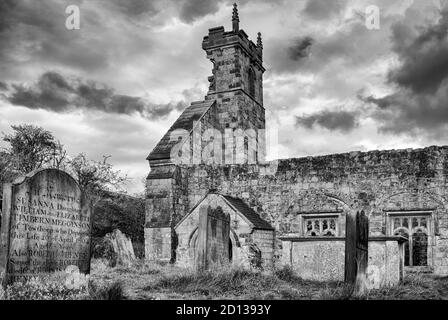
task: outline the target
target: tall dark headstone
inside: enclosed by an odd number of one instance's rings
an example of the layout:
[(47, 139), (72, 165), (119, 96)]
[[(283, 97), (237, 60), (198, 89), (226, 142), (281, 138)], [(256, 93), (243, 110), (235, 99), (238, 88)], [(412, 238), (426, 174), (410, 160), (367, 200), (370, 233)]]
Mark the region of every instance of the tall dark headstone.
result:
[(221, 265), (229, 262), (229, 248), (230, 226), (230, 219), (228, 215), (224, 213), (221, 207), (213, 208), (209, 206), (204, 206), (200, 208), (199, 218), (198, 237), (196, 251), (196, 269), (200, 271), (208, 269), (212, 266)]
[(5, 184), (3, 190), (3, 209), (0, 238), (0, 279), (3, 285), (19, 280), (24, 280), (43, 273), (63, 270), (72, 265), (77, 266), (82, 273), (90, 273), (91, 207), (75, 180), (70, 175), (63, 171), (55, 169), (42, 169), (19, 178), (12, 183)]
[(355, 213), (356, 215), (347, 214), (346, 219), (346, 231), (345, 254), (345, 282), (351, 284), (355, 285), (355, 290), (358, 294), (365, 289), (366, 273), (368, 262), (368, 239), (369, 225), (368, 218), (363, 211)]

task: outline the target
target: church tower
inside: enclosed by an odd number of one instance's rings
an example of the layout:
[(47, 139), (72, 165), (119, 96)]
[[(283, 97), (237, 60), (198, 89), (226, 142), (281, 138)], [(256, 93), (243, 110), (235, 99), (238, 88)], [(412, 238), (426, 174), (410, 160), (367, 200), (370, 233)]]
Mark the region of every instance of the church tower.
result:
[(223, 26), (210, 29), (208, 35), (203, 38), (202, 46), (213, 66), (212, 75), (209, 79), (210, 85), (205, 100), (216, 100), (218, 109), (219, 121), (223, 128), (260, 129), (265, 129), (265, 114), (263, 106), (263, 74), (265, 70), (262, 64), (262, 55), (263, 47), (260, 33), (258, 33), (257, 44), (250, 40), (245, 32), (239, 28), (239, 16), (237, 6), (234, 3), (232, 19), (232, 31), (225, 31)]
[[(147, 157), (151, 169), (146, 181), (145, 255), (147, 259), (160, 260), (175, 260), (176, 237), (174, 230), (174, 225), (196, 205), (179, 199), (183, 184), (179, 166), (188, 167), (202, 164), (227, 165), (250, 163), (259, 163), (265, 154), (264, 132), (265, 126), (265, 110), (263, 106), (263, 93), (262, 78), (265, 70), (262, 65), (262, 55), (263, 47), (260, 33), (259, 32), (256, 45), (239, 26), (239, 17), (236, 4), (233, 5), (232, 30), (226, 32), (223, 26), (210, 29), (208, 35), (203, 38), (202, 47), (213, 66), (212, 75), (208, 78), (210, 85), (204, 100), (191, 103), (174, 123)], [(176, 161), (180, 154), (183, 162)], [(213, 151), (209, 152), (211, 142)]]

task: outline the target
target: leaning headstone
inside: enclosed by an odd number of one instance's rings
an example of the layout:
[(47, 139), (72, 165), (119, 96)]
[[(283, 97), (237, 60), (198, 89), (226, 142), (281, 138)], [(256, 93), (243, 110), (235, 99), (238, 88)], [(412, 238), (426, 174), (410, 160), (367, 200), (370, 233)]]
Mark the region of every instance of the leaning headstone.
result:
[(112, 233), (106, 234), (100, 242), (94, 247), (93, 254), (95, 258), (101, 258), (107, 260), (110, 267), (118, 266), (116, 265), (130, 267), (136, 259), (131, 239), (129, 238), (118, 229), (115, 229)]
[(119, 230), (115, 229), (111, 234), (105, 235), (112, 244), (113, 248), (117, 255), (117, 265), (129, 266), (136, 260), (135, 255), (131, 239), (129, 238)]
[(345, 282), (354, 285), (355, 293), (356, 295), (360, 295), (364, 293), (367, 287), (367, 278), (366, 274), (368, 262), (368, 231), (369, 229), (368, 218), (363, 211), (355, 213), (356, 215), (347, 214), (346, 219), (346, 231), (345, 254)]
[(76, 181), (66, 172), (55, 169), (42, 169), (18, 178), (12, 183), (5, 184), (3, 190), (3, 209), (0, 239), (0, 279), (3, 285), (20, 280), (26, 280), (34, 276), (55, 271), (62, 271), (71, 265), (78, 267), (81, 273), (90, 273), (90, 258), (91, 206), (83, 195)]

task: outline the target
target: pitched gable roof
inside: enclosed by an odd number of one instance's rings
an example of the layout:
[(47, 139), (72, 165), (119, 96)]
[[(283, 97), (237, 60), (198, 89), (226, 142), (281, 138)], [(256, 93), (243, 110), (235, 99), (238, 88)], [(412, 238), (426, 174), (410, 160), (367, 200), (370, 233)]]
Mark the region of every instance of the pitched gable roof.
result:
[(188, 107), (187, 107), (174, 123), (147, 157), (147, 160), (154, 160), (169, 159), (172, 147), (178, 143), (178, 138), (182, 137), (181, 133), (174, 133), (172, 132), (178, 129), (183, 129), (191, 133), (193, 126), (194, 121), (198, 121), (208, 110), (214, 103), (214, 100), (207, 101), (194, 102)]
[(229, 196), (225, 196), (217, 193), (211, 192), (206, 195), (200, 200), (197, 203), (190, 211), (190, 212), (183, 217), (177, 224), (175, 227), (176, 228), (183, 223), (183, 222), (210, 194), (215, 194), (222, 198), (228, 205), (245, 219), (254, 229), (269, 230), (276, 230), (267, 221), (260, 217), (258, 213), (257, 213), (240, 199)]
[(241, 199), (222, 195), (223, 198), (228, 202), (239, 212), (252, 224), (255, 229), (274, 230), (270, 223), (260, 217), (261, 216), (257, 213), (242, 200)]

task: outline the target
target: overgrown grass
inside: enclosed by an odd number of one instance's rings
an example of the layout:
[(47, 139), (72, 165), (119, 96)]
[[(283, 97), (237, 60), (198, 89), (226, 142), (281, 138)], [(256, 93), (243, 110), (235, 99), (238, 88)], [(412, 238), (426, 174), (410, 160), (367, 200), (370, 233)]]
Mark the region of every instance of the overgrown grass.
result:
[(448, 277), (440, 277), (429, 274), (416, 274), (411, 274), (407, 275), (402, 283), (398, 285), (369, 291), (365, 297), (365, 299), (386, 300), (448, 300)]
[(61, 274), (53, 274), (50, 278), (40, 279), (30, 283), (16, 284), (0, 292), (0, 299), (76, 299), (99, 300), (144, 299), (253, 299), (267, 300), (284, 299), (299, 300), (310, 299), (333, 300), (360, 299), (390, 300), (403, 299), (448, 299), (448, 277), (439, 277), (428, 274), (408, 274), (400, 285), (368, 291), (364, 296), (353, 296), (352, 287), (340, 282), (322, 282), (305, 280), (301, 278), (290, 268), (286, 267), (269, 272), (236, 268), (223, 268), (202, 272), (198, 272), (165, 263), (152, 263), (139, 261), (130, 266), (109, 268), (106, 263), (100, 260), (93, 260), (91, 273), (87, 287), (83, 290), (77, 290), (69, 289), (61, 285)]
[(49, 274), (36, 276), (25, 281), (19, 281), (9, 285), (4, 289), (0, 287), (0, 300), (121, 300), (125, 299), (124, 290), (122, 283), (118, 281), (110, 282), (97, 282), (89, 280), (81, 285), (75, 287), (65, 282), (65, 275), (62, 271)]
[[(294, 274), (292, 270), (288, 268), (284, 268), (271, 272), (256, 271), (239, 268), (223, 268), (210, 271), (198, 272), (187, 269), (181, 269), (176, 273), (169, 272), (160, 274), (160, 277), (142, 289), (143, 291), (154, 294), (161, 293), (167, 294), (172, 293), (192, 298), (221, 299), (266, 299), (270, 300), (275, 299), (312, 299), (317, 297), (322, 287), (322, 283), (314, 281), (310, 281), (304, 280)], [(336, 285), (331, 282), (330, 286)]]
[(120, 281), (116, 281), (109, 284), (98, 284), (91, 282), (88, 289), (88, 300), (125, 300), (126, 298), (124, 291), (123, 285)]
[(350, 299), (373, 300), (448, 300), (448, 277), (440, 277), (429, 274), (417, 274), (408, 274), (400, 284), (393, 286), (386, 286), (379, 289), (373, 289), (361, 296), (354, 296), (352, 293), (352, 287), (342, 283), (333, 288), (324, 289), (320, 297), (322, 299), (330, 299), (343, 300)]
[(191, 270), (186, 270), (178, 275), (163, 275), (159, 280), (143, 289), (146, 290), (168, 290), (183, 293), (198, 293), (205, 296), (216, 296), (230, 293), (237, 296), (243, 294), (247, 294), (249, 290), (252, 293), (260, 293), (267, 288), (271, 287), (276, 287), (280, 284), (279, 279), (273, 276), (265, 275), (260, 272), (255, 272), (242, 269), (230, 269), (228, 270), (223, 269), (219, 270), (200, 272), (195, 272)]

